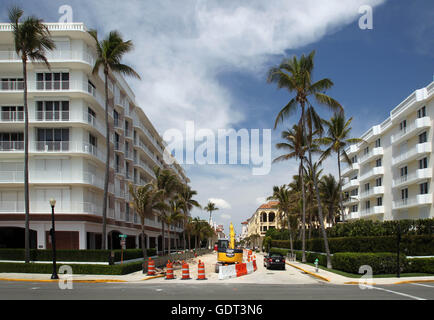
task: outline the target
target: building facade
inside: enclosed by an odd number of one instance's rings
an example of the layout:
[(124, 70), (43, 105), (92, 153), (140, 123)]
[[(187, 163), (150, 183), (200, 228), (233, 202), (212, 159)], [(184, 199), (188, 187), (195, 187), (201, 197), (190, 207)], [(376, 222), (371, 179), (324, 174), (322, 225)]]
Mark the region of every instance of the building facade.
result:
[(353, 164), (345, 165), (342, 172), (344, 179), (343, 191), (345, 195), (346, 219), (355, 219), (390, 220), (434, 218), (433, 199), (433, 191), (431, 187), (433, 162), (432, 156), (433, 142), (434, 96), (434, 81), (426, 87), (414, 92), (390, 112), (390, 116), (380, 124), (373, 127), (360, 137), (365, 142), (352, 145), (346, 150)]
[(269, 201), (269, 202), (262, 204), (255, 212), (247, 221), (247, 236), (249, 237), (256, 234), (263, 238), (268, 230), (274, 228), (281, 228), (282, 221), (280, 212), (278, 210), (277, 206), (279, 202), (277, 201)]
[[(55, 207), (57, 248), (62, 249), (92, 249), (101, 247), (103, 191), (106, 156), (104, 79), (102, 68), (97, 75), (92, 73), (96, 55), (95, 43), (83, 23), (46, 23), (57, 48), (47, 54), (51, 69), (40, 63), (28, 64), (29, 157), (30, 210), (31, 247), (42, 249), (51, 247), (49, 233), (51, 223), (49, 199), (54, 198), (57, 202)], [(115, 73), (110, 73), (108, 82), (109, 94), (110, 150), (109, 196), (107, 214), (108, 246), (119, 247), (119, 234), (128, 234), (127, 247), (134, 248), (140, 245), (140, 219), (130, 207), (129, 184), (141, 185), (155, 178), (152, 168), (157, 167), (171, 167), (185, 184), (189, 181), (182, 168), (176, 163), (169, 166), (163, 160), (165, 144), (159, 134), (135, 100), (134, 94), (123, 77)], [(0, 24), (0, 239), (0, 247), (24, 247), (24, 206), (24, 128), (22, 63), (15, 52), (10, 24)], [(161, 247), (161, 223), (156, 215), (153, 219), (146, 219), (146, 244), (148, 248)], [(182, 228), (172, 226), (172, 232), (181, 232)]]

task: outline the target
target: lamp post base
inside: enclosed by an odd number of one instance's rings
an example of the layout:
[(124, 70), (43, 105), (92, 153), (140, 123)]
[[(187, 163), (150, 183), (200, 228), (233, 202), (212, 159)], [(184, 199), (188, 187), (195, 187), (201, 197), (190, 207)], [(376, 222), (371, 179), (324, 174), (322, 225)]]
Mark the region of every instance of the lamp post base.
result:
[(53, 275), (52, 273), (51, 279), (56, 280), (60, 279), (59, 278), (57, 274), (58, 273), (54, 273)]

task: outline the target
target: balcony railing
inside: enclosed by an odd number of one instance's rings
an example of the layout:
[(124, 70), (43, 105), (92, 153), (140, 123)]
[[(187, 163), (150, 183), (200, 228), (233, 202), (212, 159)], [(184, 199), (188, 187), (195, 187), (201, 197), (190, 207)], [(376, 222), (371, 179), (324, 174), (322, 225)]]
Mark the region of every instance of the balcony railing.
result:
[[(84, 51), (68, 50), (53, 50), (55, 51), (50, 51), (45, 54), (49, 62), (64, 61), (81, 61), (86, 63), (93, 67), (95, 62), (94, 57), (90, 54)], [(15, 51), (10, 50), (8, 51), (0, 51), (0, 61), (10, 61), (21, 62), (21, 58), (17, 55)]]
[(363, 155), (359, 158), (359, 163), (361, 164), (367, 161), (368, 161), (374, 157), (379, 155), (383, 155), (383, 149), (382, 147), (378, 147), (373, 149), (368, 153)]
[(403, 209), (416, 206), (427, 205), (432, 203), (432, 194), (430, 193), (428, 194), (420, 194), (414, 197), (410, 198), (398, 199), (400, 200), (393, 201), (393, 209)]
[(366, 191), (362, 192), (360, 195), (360, 199), (372, 197), (377, 195), (384, 194), (384, 186), (376, 186)]
[[(101, 207), (89, 202), (77, 202), (73, 201), (61, 202), (59, 201), (56, 205), (55, 213), (81, 213), (98, 215), (102, 215), (102, 209)], [(0, 201), (0, 213), (24, 213), (25, 211), (24, 201), (11, 201), (7, 200), (5, 201)], [(36, 201), (30, 201), (30, 213), (43, 213), (47, 214), (51, 213), (51, 208), (48, 201)]]
[(414, 183), (420, 180), (433, 178), (432, 177), (432, 169), (430, 168), (427, 168), (423, 169), (419, 169), (412, 173), (407, 175), (400, 176), (400, 177), (393, 180), (393, 187), (397, 187), (402, 185)]
[(0, 121), (5, 122), (24, 122), (24, 111), (1, 111), (0, 114)]
[(391, 136), (391, 143), (394, 144), (398, 143), (403, 140), (409, 138), (417, 133), (419, 129), (426, 128), (431, 126), (431, 122), (430, 117), (423, 117), (417, 119), (413, 122), (407, 127), (405, 127), (397, 133)]
[(357, 187), (359, 186), (359, 182), (358, 179), (353, 179), (351, 180), (350, 180), (346, 183), (343, 185), (343, 190), (346, 190), (353, 187)]
[(24, 141), (0, 141), (0, 151), (14, 152), (17, 151), (24, 151)]
[(384, 214), (384, 206), (374, 206), (369, 208), (361, 210), (360, 212), (360, 216), (365, 216), (377, 214)]
[(371, 169), (370, 170), (359, 177), (359, 182), (361, 182), (367, 180), (371, 178), (379, 175), (383, 175), (384, 173), (384, 167), (380, 166), (381, 167), (375, 167)]
[(70, 119), (70, 115), (69, 111), (37, 111), (36, 114), (36, 121), (69, 121)]
[(348, 174), (348, 173), (352, 172), (356, 170), (359, 170), (359, 164), (357, 163), (352, 163), (351, 165), (347, 164), (346, 164), (342, 170), (342, 174), (343, 176)]
[(401, 154), (392, 158), (392, 165), (396, 166), (403, 162), (412, 160), (416, 158), (420, 155), (428, 153), (431, 153), (432, 148), (430, 142), (426, 142), (424, 143), (420, 143), (416, 145), (408, 151)]

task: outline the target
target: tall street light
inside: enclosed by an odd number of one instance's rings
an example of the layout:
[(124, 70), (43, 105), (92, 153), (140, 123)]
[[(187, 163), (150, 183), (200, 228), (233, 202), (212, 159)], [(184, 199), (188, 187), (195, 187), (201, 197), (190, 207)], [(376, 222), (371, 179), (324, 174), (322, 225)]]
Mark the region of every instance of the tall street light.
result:
[(55, 231), (55, 225), (54, 210), (56, 202), (56, 200), (52, 198), (49, 202), (52, 209), (52, 228), (50, 232), (51, 236), (52, 244), (53, 255), (52, 253), (53, 261), (53, 272), (51, 278), (52, 279), (59, 279), (57, 272), (56, 263), (56, 250)]

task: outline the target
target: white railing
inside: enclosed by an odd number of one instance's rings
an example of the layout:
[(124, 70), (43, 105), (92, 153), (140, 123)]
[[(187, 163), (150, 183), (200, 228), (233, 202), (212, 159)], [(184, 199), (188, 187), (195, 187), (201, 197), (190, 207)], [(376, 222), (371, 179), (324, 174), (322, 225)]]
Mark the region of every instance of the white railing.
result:
[(24, 151), (24, 141), (0, 141), (0, 152), (14, 152), (18, 151), (20, 152)]
[(349, 164), (345, 162), (345, 164), (342, 170), (342, 175), (346, 175), (346, 174), (355, 170), (359, 170), (359, 165), (360, 164), (356, 163)]
[(360, 199), (366, 198), (375, 195), (384, 194), (384, 186), (376, 186), (366, 191), (360, 193)]
[(424, 142), (426, 143), (421, 143), (416, 145), (406, 152), (393, 158), (392, 161), (392, 165), (396, 165), (407, 160), (416, 156), (419, 154), (428, 153), (430, 153), (432, 148), (431, 149), (431, 144), (428, 142)]
[(365, 216), (375, 214), (380, 214), (384, 213), (384, 206), (374, 206), (369, 208), (361, 210), (360, 212), (360, 216)]
[[(72, 50), (55, 50), (53, 51), (48, 51), (46, 54), (47, 59), (49, 62), (64, 61), (79, 61), (84, 62), (89, 65), (93, 67), (95, 63), (95, 58), (90, 54), (88, 52)], [(10, 50), (8, 51), (0, 51), (0, 61), (17, 61), (21, 62), (21, 58), (17, 55), (15, 51)]]
[(406, 136), (410, 136), (410, 134), (415, 133), (418, 129), (431, 126), (431, 122), (429, 117), (423, 117), (417, 119), (413, 122), (407, 127), (405, 127), (397, 133), (391, 136), (391, 143), (396, 143)]
[(343, 190), (353, 187), (359, 186), (359, 182), (358, 179), (354, 179), (350, 180), (343, 185)]
[(423, 169), (419, 169), (414, 172), (413, 173), (401, 176), (393, 180), (393, 187), (394, 187), (405, 184), (410, 184), (414, 182), (415, 181), (422, 179), (432, 178), (432, 169), (430, 168), (427, 168)]
[(159, 162), (157, 158), (149, 149), (140, 139), (139, 141), (139, 145), (142, 150), (155, 162), (155, 164), (161, 168), (162, 166), (160, 162)]
[[(101, 215), (102, 208), (98, 206), (93, 203), (87, 202), (77, 202), (73, 201), (63, 202), (57, 201), (55, 209), (55, 214), (62, 213), (79, 213)], [(25, 210), (24, 201), (11, 201), (7, 200), (5, 201), (0, 201), (0, 213), (24, 213)], [(29, 201), (30, 209), (30, 213), (51, 213), (51, 209), (50, 205), (48, 201)]]
[(375, 167), (371, 169), (370, 170), (359, 177), (359, 182), (364, 181), (368, 179), (373, 176), (379, 175), (383, 175), (384, 173), (384, 167), (380, 166), (381, 167)]
[(36, 114), (36, 118), (33, 120), (38, 121), (48, 121), (46, 122), (55, 121), (69, 121), (70, 119), (70, 112), (68, 111), (37, 111)]
[(391, 111), (391, 118), (395, 118), (400, 112), (406, 109), (411, 105), (417, 101), (416, 98), (416, 92), (414, 92), (409, 96), (402, 102), (396, 107)]
[(382, 147), (378, 147), (371, 150), (371, 151), (366, 154), (362, 155), (359, 159), (359, 163), (361, 164), (361, 163), (365, 162), (371, 158), (375, 156), (382, 155), (383, 155), (383, 149)]
[(46, 153), (44, 152), (65, 153), (85, 153), (93, 156), (99, 159), (100, 161), (105, 162), (106, 159), (105, 154), (98, 149), (93, 145), (86, 142), (81, 142), (59, 141), (36, 141), (33, 146), (35, 147), (30, 152), (41, 152)]
[(428, 194), (420, 194), (414, 197), (410, 198), (406, 198), (393, 201), (393, 209), (399, 209), (404, 208), (421, 205), (431, 204), (432, 202), (432, 194), (430, 193)]
[(24, 122), (24, 111), (1, 111), (0, 114), (0, 121), (5, 122)]

